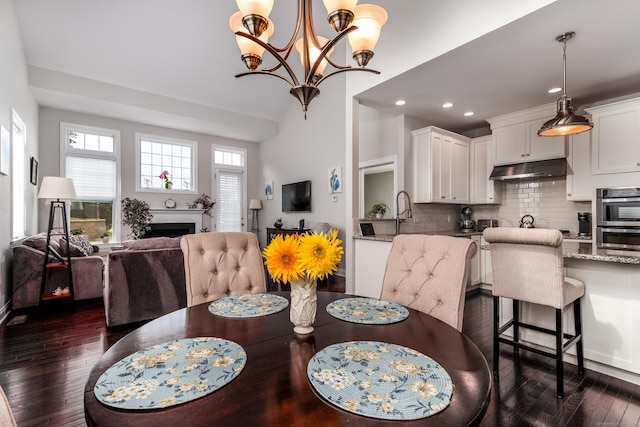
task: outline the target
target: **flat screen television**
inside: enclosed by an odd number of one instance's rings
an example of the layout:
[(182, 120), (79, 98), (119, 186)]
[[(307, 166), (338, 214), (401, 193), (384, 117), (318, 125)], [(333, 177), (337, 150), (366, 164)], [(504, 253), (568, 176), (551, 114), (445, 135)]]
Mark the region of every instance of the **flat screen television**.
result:
[(305, 181), (287, 184), (282, 184), (282, 212), (311, 212), (311, 181)]

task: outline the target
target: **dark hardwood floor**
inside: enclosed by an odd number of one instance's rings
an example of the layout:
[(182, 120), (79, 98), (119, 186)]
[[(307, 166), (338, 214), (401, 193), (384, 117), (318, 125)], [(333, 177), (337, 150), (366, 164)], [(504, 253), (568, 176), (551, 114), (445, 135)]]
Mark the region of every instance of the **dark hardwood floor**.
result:
[[(83, 393), (86, 380), (93, 365), (112, 344), (139, 324), (113, 329), (105, 328), (103, 307), (100, 299), (78, 303), (74, 312), (67, 311), (49, 312), (30, 311), (24, 323), (0, 327), (0, 384), (5, 390), (19, 426), (84, 426)], [(481, 426), (638, 426), (640, 418), (640, 387), (608, 376), (588, 371), (584, 377), (578, 376), (575, 366), (567, 364), (565, 370), (566, 397), (562, 400), (556, 398), (553, 360), (522, 352), (519, 364), (514, 363), (511, 353), (506, 345), (500, 356), (500, 380), (494, 386), (489, 407)], [(491, 327), (492, 305), (491, 297), (483, 293), (467, 297), (465, 308), (464, 333), (472, 339), (486, 356), (490, 367), (492, 358), (491, 342), (492, 338)], [(319, 286), (320, 290), (344, 291), (344, 283), (337, 278), (324, 285)]]

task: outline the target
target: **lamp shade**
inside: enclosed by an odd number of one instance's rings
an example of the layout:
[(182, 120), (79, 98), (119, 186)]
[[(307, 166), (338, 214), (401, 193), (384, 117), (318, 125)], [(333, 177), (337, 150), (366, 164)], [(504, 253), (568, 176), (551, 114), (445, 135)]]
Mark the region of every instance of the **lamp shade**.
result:
[(562, 136), (580, 133), (591, 130), (593, 125), (588, 119), (582, 116), (573, 113), (572, 99), (564, 96), (558, 100), (557, 115), (553, 118), (544, 123), (540, 130), (538, 131), (538, 135), (543, 136)]
[(261, 210), (262, 208), (262, 204), (260, 200), (258, 199), (252, 199), (250, 200), (249, 209), (252, 210)]
[[(256, 43), (245, 37), (239, 36), (236, 35), (236, 41), (243, 55), (252, 54), (261, 58), (265, 49)], [(234, 33), (239, 32), (246, 33), (250, 33), (244, 26), (242, 20), (242, 12), (236, 12), (231, 17), (229, 23), (231, 29)], [(268, 19), (269, 25), (266, 31), (261, 34), (258, 38), (265, 43), (268, 43), (269, 37), (274, 33), (274, 24)]]
[(380, 34), (382, 26), (386, 23), (388, 16), (385, 10), (380, 6), (369, 4), (359, 5), (354, 8), (354, 12), (355, 16), (352, 24), (358, 27), (358, 29), (348, 34), (348, 38), (353, 52), (362, 51), (373, 51)]
[(38, 194), (38, 198), (43, 199), (62, 199), (66, 200), (73, 199), (77, 197), (72, 178), (49, 176), (45, 176), (43, 179), (40, 190)]

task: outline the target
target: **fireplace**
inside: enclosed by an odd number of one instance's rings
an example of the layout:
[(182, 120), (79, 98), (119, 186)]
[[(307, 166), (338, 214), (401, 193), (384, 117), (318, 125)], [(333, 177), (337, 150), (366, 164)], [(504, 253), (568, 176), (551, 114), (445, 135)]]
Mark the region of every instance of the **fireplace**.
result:
[(150, 225), (151, 229), (142, 237), (144, 238), (159, 237), (176, 237), (181, 236), (187, 234), (195, 234), (195, 223), (151, 223)]

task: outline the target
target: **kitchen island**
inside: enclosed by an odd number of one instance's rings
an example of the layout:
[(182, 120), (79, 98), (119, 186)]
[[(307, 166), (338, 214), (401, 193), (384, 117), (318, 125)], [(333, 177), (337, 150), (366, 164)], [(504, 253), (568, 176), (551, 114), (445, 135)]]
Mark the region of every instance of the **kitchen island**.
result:
[[(604, 249), (597, 248), (594, 243), (568, 238), (562, 245), (566, 275), (585, 282), (585, 295), (581, 302), (582, 308), (585, 364), (586, 368), (640, 385), (640, 330), (637, 326), (640, 322), (640, 252)], [(387, 257), (394, 235), (355, 237), (356, 265), (355, 293), (379, 298)], [(522, 304), (523, 320), (549, 328), (553, 327), (555, 315), (552, 308), (531, 304)], [(548, 346), (554, 346), (552, 338), (534, 331), (521, 331), (522, 339)], [(503, 299), (501, 305), (501, 319), (511, 314), (511, 301)], [(567, 331), (573, 331), (573, 316), (570, 310), (563, 313)], [(440, 234), (470, 237), (468, 233), (448, 231)], [(565, 357), (566, 362), (575, 363), (573, 348)], [(480, 248), (487, 256), (490, 252), (487, 244)]]

